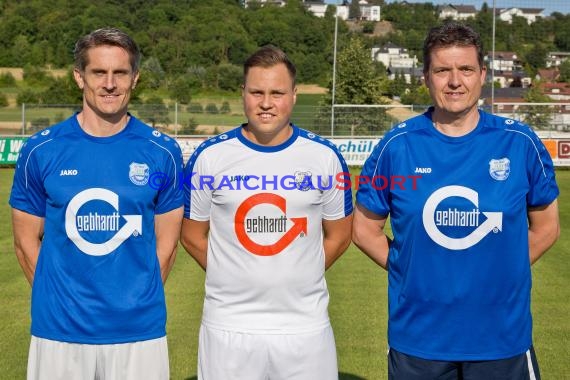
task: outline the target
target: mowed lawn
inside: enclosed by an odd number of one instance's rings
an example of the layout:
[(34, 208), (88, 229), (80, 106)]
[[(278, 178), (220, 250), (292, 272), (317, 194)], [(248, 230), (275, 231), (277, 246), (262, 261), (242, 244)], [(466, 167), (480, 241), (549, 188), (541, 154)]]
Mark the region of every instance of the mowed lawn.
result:
[[(340, 378), (347, 380), (370, 379), (386, 379), (386, 319), (387, 315), (386, 288), (386, 273), (374, 264), (357, 249), (353, 245), (326, 274), (331, 295), (330, 311), (338, 349)], [(558, 170), (557, 177), (562, 192), (559, 199), (562, 235), (558, 242), (533, 268), (534, 341), (539, 359), (543, 379), (570, 379), (570, 373), (570, 257), (570, 170)], [(29, 341), (29, 305), (30, 289), (17, 263), (13, 250), (9, 207), (7, 203), (13, 175), (13, 169), (0, 169), (0, 287), (1, 291), (0, 328), (0, 379), (24, 379)], [(179, 255), (166, 287), (168, 307), (168, 334), (172, 379), (181, 380), (196, 379), (197, 336), (202, 306), (204, 274), (189, 256), (179, 249)]]

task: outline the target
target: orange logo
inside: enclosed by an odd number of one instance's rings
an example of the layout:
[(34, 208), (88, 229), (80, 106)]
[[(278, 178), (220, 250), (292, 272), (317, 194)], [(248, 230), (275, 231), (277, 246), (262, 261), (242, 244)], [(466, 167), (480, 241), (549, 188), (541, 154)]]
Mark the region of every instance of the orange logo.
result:
[(285, 215), (286, 211), (286, 199), (278, 195), (270, 193), (260, 193), (249, 197), (239, 206), (236, 212), (234, 222), (235, 232), (239, 241), (245, 249), (256, 255), (265, 256), (270, 256), (278, 254), (291, 244), (296, 237), (303, 233), (307, 233), (307, 217), (294, 218), (290, 218), (294, 225), (276, 242), (270, 245), (262, 245), (251, 240), (246, 231), (245, 224), (246, 217), (250, 210), (254, 207), (261, 204), (271, 204), (277, 206)]

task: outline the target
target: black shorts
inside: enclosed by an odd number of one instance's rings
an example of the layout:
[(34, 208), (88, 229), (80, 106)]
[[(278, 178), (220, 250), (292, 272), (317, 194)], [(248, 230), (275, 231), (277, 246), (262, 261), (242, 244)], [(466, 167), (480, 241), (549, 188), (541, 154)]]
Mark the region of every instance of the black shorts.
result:
[(391, 348), (388, 355), (388, 380), (395, 380), (541, 380), (534, 349), (532, 345), (527, 352), (507, 359), (484, 361), (445, 361), (427, 360), (401, 353)]

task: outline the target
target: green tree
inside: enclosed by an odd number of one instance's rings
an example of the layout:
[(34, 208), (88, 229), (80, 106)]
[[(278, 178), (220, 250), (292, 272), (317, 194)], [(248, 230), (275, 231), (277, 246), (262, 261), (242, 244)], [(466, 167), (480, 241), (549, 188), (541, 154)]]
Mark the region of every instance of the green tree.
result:
[(179, 133), (183, 135), (193, 135), (200, 134), (200, 133), (197, 128), (198, 124), (195, 119), (191, 117), (188, 120), (183, 126), (180, 130)]
[[(335, 104), (370, 105), (387, 103), (382, 96), (383, 88), (387, 80), (385, 73), (381, 74), (377, 73), (375, 66), (370, 57), (370, 52), (359, 38), (352, 36), (339, 52), (337, 58), (337, 77), (335, 85)], [(346, 108), (335, 112), (335, 129), (338, 134), (373, 134), (388, 128), (389, 124), (383, 123), (387, 118), (385, 110), (381, 108)], [(323, 107), (319, 115), (319, 125), (327, 125), (327, 120), (331, 119), (331, 112), (329, 108)], [(324, 104), (329, 106), (332, 102), (332, 87), (330, 92), (324, 99)], [(317, 133), (327, 133), (324, 130)]]
[(536, 73), (536, 70), (545, 66), (548, 50), (546, 46), (540, 42), (536, 42), (530, 51), (525, 56), (526, 61), (533, 71), (533, 73)]
[(40, 97), (39, 93), (30, 89), (24, 89), (18, 93), (16, 100), (17, 101), (17, 105), (20, 106), (23, 104), (36, 104), (40, 103)]
[(182, 104), (189, 104), (191, 100), (191, 94), (195, 89), (193, 86), (193, 82), (188, 74), (184, 74), (178, 76), (171, 81), (168, 87), (170, 96), (173, 100)]
[(0, 87), (15, 87), (16, 85), (16, 80), (12, 74), (13, 73), (7, 72), (3, 72), (5, 73), (0, 74)]
[(142, 63), (140, 71), (141, 71), (141, 80), (146, 88), (154, 89), (158, 89), (162, 85), (166, 75), (158, 58), (154, 57), (150, 57)]
[(349, 6), (349, 13), (348, 18), (352, 20), (360, 20), (361, 18), (361, 12), (359, 2), (359, 0), (351, 0), (351, 2)]
[(570, 82), (570, 59), (567, 59), (561, 63), (559, 67), (560, 73), (560, 81), (563, 82)]
[(388, 88), (388, 92), (386, 95), (393, 97), (396, 96), (400, 97), (405, 94), (408, 87), (404, 74), (401, 72), (396, 72), (394, 79), (389, 81)]
[[(524, 122), (528, 124), (535, 129), (549, 129), (550, 127), (552, 117), (548, 106), (535, 105), (527, 107)], [(547, 103), (552, 101), (549, 97), (541, 92), (541, 82), (537, 82), (527, 91), (524, 97), (525, 101), (531, 103)]]
[(23, 79), (27, 85), (35, 87), (38, 86), (46, 86), (50, 85), (54, 78), (50, 76), (46, 70), (40, 67), (28, 64), (23, 67)]
[(45, 104), (74, 105), (82, 104), (82, 93), (79, 89), (73, 77), (73, 73), (70, 69), (66, 75), (60, 78), (53, 78), (51, 79), (47, 88), (39, 94), (40, 103)]
[(217, 69), (217, 77), (218, 88), (222, 90), (231, 91), (238, 91), (243, 80), (243, 72), (241, 66), (236, 65), (232, 64), (220, 64)]

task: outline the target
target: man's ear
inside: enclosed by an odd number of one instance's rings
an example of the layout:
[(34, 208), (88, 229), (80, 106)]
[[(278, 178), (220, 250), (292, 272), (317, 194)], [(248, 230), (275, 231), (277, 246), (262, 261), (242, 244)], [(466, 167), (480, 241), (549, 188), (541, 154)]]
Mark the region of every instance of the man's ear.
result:
[(74, 67), (73, 74), (74, 78), (77, 85), (82, 91), (84, 87), (84, 81), (83, 76), (79, 69), (75, 68)]
[(140, 73), (138, 70), (134, 75), (133, 80), (132, 87), (133, 91), (135, 89), (139, 79)]

